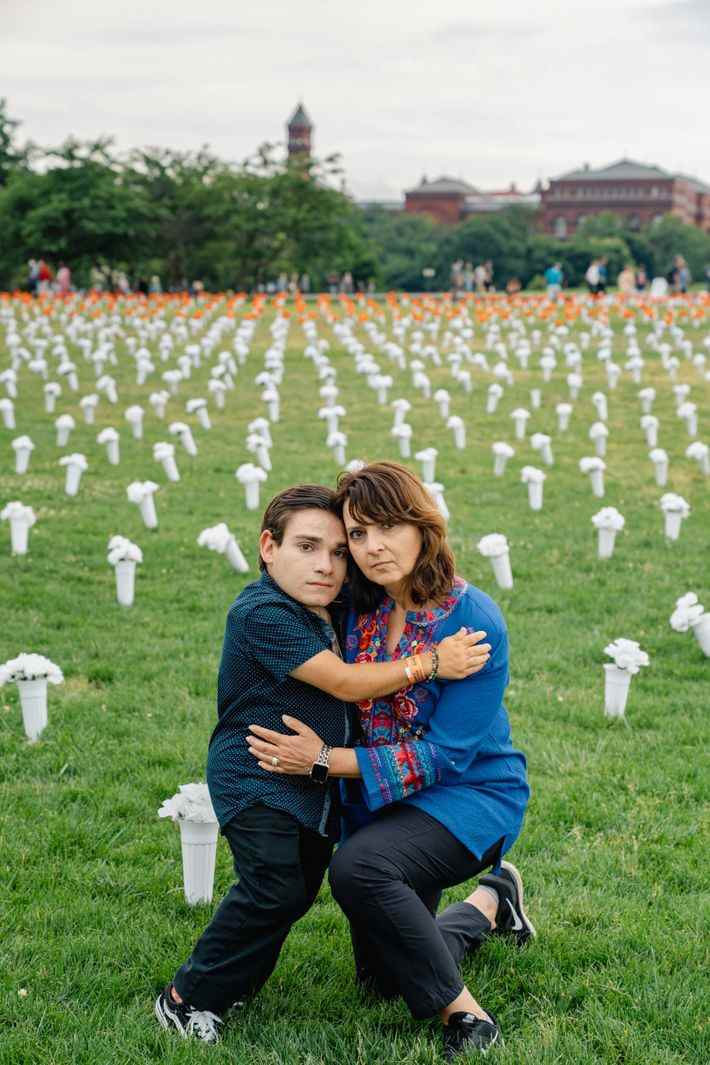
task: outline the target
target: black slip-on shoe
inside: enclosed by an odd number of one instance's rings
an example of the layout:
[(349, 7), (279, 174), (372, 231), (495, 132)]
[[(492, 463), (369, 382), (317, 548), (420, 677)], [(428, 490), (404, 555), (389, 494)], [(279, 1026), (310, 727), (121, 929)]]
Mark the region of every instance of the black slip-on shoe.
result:
[(492, 887), (498, 894), (499, 903), (496, 915), (496, 926), (492, 931), (491, 935), (502, 935), (513, 938), (518, 946), (522, 946), (538, 934), (524, 909), (524, 893), (522, 879), (518, 870), (511, 862), (503, 861), (499, 874), (487, 874), (480, 878), (479, 885)]
[(502, 1042), (499, 1027), (493, 1015), (489, 1013), (489, 1020), (483, 1020), (468, 1012), (459, 1012), (452, 1015), (443, 1029), (444, 1056), (447, 1061), (452, 1061), (457, 1055), (475, 1050), (485, 1055), (498, 1041)]
[(216, 1044), (220, 1038), (219, 1029), (223, 1022), (219, 1016), (209, 1011), (200, 1011), (185, 1003), (178, 1003), (174, 1001), (170, 992), (172, 985), (168, 985), (158, 997), (155, 1003), (155, 1014), (162, 1027), (167, 1030), (175, 1030), (184, 1038), (192, 1037), (208, 1044)]

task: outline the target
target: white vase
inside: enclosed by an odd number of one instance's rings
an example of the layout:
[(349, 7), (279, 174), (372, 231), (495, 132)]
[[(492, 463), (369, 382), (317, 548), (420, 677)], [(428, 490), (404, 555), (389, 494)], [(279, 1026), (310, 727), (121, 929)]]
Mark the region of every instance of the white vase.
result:
[(210, 430), (211, 424), (207, 407), (200, 407), (197, 411), (197, 417), (200, 424), (205, 430)]
[(668, 476), (668, 468), (669, 464), (667, 460), (654, 463), (654, 467), (655, 479), (658, 486), (663, 487), (666, 485)]
[(605, 672), (605, 714), (609, 717), (620, 717), (624, 716), (630, 683), (631, 675), (627, 670), (621, 669), (614, 664), (605, 664), (603, 668)]
[(698, 642), (705, 656), (710, 657), (710, 613), (705, 613), (700, 618), (692, 627), (694, 635)]
[(10, 519), (11, 545), (11, 550), (13, 555), (23, 555), (27, 553), (28, 545), (29, 526), (26, 520), (22, 519)]
[(135, 587), (135, 576), (136, 562), (133, 560), (120, 560), (115, 566), (117, 600), (120, 605), (127, 607), (132, 606), (134, 601)]
[(562, 432), (567, 430), (569, 425), (570, 416), (570, 412), (565, 411), (561, 412), (558, 412), (558, 429)]
[(664, 511), (664, 530), (666, 538), (673, 540), (678, 540), (682, 521), (682, 515), (680, 511)]
[(130, 422), (130, 425), (133, 438), (140, 441), (143, 437), (143, 425), (142, 420), (137, 419)]
[(245, 485), (246, 508), (250, 510), (256, 510), (259, 506), (259, 481), (248, 481)]
[(456, 448), (461, 450), (466, 448), (466, 430), (465, 425), (457, 425), (454, 430), (454, 443)]
[(422, 480), (426, 483), (433, 483), (435, 479), (435, 458), (427, 458), (422, 461)]
[(541, 510), (543, 505), (543, 481), (528, 481), (528, 498), (530, 508), (536, 511)]
[(506, 455), (502, 454), (495, 454), (494, 461), (494, 476), (502, 476), (504, 473), (508, 459)]
[(139, 504), (140, 510), (145, 526), (149, 529), (155, 529), (158, 525), (157, 515), (152, 492), (144, 496)]
[(343, 445), (338, 445), (333, 448), (333, 455), (336, 463), (340, 466), (344, 466), (346, 461), (345, 448)]
[(187, 904), (192, 905), (212, 902), (219, 826), (216, 822), (197, 822), (186, 820), (178, 820), (181, 837), (184, 891)]
[(615, 545), (616, 530), (611, 528), (599, 528), (598, 533), (598, 555), (599, 559), (607, 559), (612, 557)]
[(113, 465), (118, 465), (120, 461), (119, 440), (115, 439), (116, 440), (109, 440), (106, 445), (107, 449), (107, 455), (109, 463)]
[(23, 474), (27, 472), (31, 454), (31, 448), (20, 447), (15, 450), (15, 472), (18, 474)]
[(500, 588), (509, 590), (513, 588), (513, 580), (509, 550), (504, 553), (490, 558), (495, 578), (497, 583)]
[(161, 459), (162, 466), (168, 480), (172, 482), (180, 482), (180, 477), (176, 462), (173, 455), (168, 455)]
[(401, 458), (411, 458), (411, 441), (409, 437), (403, 436), (399, 436), (398, 439), (399, 453)]
[(70, 428), (61, 425), (57, 430), (56, 442), (58, 447), (63, 447), (67, 444), (71, 430)]
[(230, 563), (237, 572), (244, 573), (248, 572), (249, 566), (236, 540), (233, 537), (229, 540), (226, 552), (226, 557)]
[(40, 678), (32, 680), (17, 681), (22, 711), (24, 729), (27, 736), (31, 741), (37, 740), (47, 724), (48, 719), (47, 710), (47, 678)]
[(604, 495), (604, 475), (603, 470), (597, 469), (593, 469), (591, 472), (591, 482), (593, 494), (597, 497), (602, 498)]
[(68, 496), (75, 496), (78, 492), (82, 474), (82, 470), (80, 466), (73, 464), (69, 464), (66, 468), (66, 472), (65, 491)]
[(541, 389), (531, 389), (530, 392), (531, 407), (534, 409), (539, 409), (541, 405)]

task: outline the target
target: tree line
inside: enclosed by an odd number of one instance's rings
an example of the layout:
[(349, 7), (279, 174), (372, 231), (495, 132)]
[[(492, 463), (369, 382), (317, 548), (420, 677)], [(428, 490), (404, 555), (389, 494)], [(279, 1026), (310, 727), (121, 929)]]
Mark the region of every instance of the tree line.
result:
[(288, 161), (279, 145), (263, 144), (251, 158), (237, 164), (218, 159), (206, 146), (191, 153), (151, 147), (120, 154), (109, 137), (83, 142), (71, 137), (55, 148), (18, 142), (18, 121), (10, 117), (5, 100), (0, 100), (0, 289), (23, 287), (30, 257), (69, 264), (78, 287), (88, 285), (92, 267), (119, 269), (134, 281), (157, 274), (168, 289), (199, 278), (208, 289), (252, 290), (273, 281), (280, 275), (308, 275), (313, 289), (326, 288), (333, 276), (349, 271), (356, 285), (374, 284), (377, 289), (438, 290), (449, 288), (451, 263), (493, 261), (495, 286), (501, 289), (514, 278), (524, 287), (539, 287), (546, 266), (559, 260), (569, 285), (580, 285), (590, 259), (606, 255), (611, 279), (629, 261), (645, 267), (649, 276), (667, 273), (676, 254), (684, 255), (696, 280), (702, 280), (710, 259), (710, 236), (669, 216), (634, 233), (614, 214), (589, 218), (573, 238), (563, 241), (541, 234), (533, 211), (510, 207), (497, 214), (473, 218), (455, 226), (442, 226), (425, 217), (391, 212), (379, 208), (361, 209), (337, 186), (342, 176), (339, 156)]

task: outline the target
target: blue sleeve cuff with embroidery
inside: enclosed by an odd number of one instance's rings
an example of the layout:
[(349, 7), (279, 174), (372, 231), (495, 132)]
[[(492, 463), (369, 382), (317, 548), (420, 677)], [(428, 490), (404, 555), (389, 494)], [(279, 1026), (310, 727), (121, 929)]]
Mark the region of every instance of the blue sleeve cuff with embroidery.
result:
[(425, 741), (416, 741), (390, 745), (381, 745), (373, 747), (356, 747), (356, 755), (361, 775), (362, 794), (367, 807), (372, 811), (401, 800), (441, 780), (441, 767), (437, 763), (437, 752), (433, 745)]

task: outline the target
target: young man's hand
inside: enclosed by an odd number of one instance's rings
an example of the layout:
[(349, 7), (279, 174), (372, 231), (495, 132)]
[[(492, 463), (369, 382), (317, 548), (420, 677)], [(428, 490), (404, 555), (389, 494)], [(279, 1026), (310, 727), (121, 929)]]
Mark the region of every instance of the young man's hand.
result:
[(296, 775), (309, 775), (323, 745), (322, 739), (310, 728), (296, 719), (284, 715), (282, 719), (287, 727), (294, 731), (287, 735), (256, 725), (250, 725), (250, 731), (247, 737), (250, 753), (257, 759), (260, 767), (269, 772)]

